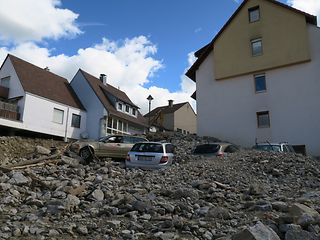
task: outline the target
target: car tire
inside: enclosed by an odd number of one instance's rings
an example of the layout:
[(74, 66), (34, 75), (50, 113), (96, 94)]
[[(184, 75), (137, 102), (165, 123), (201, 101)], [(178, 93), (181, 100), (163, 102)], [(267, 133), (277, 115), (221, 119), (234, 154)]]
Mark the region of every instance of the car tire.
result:
[(80, 157), (85, 161), (85, 163), (89, 164), (93, 159), (93, 150), (89, 147), (85, 147), (81, 149), (79, 153)]

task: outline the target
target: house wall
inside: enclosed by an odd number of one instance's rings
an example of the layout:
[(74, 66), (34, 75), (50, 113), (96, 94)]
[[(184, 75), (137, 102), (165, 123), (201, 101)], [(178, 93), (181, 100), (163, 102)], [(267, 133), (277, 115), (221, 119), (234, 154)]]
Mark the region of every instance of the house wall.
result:
[(189, 103), (187, 103), (177, 110), (174, 114), (174, 129), (177, 130), (177, 128), (187, 131), (190, 133), (195, 133), (197, 132), (196, 127), (197, 129), (197, 122), (196, 115), (194, 112), (194, 111)]
[[(320, 29), (309, 24), (308, 29), (308, 33), (310, 41), (311, 62), (265, 71), (267, 90), (265, 93), (255, 93), (253, 74), (251, 74), (219, 81), (215, 80), (214, 66), (214, 57), (212, 52), (201, 65), (196, 73), (197, 85), (197, 115), (198, 119), (197, 124), (198, 134), (202, 136), (212, 136), (248, 147), (254, 145), (256, 137), (258, 141), (263, 141), (267, 140), (272, 142), (287, 141), (291, 144), (306, 144), (308, 154), (320, 156), (320, 130), (319, 126), (320, 118), (320, 68)], [(271, 124), (270, 128), (258, 129), (256, 115), (258, 111), (269, 111)]]
[(19, 79), (10, 60), (10, 58), (7, 58), (2, 67), (0, 71), (0, 79), (6, 77), (10, 76), (10, 80), (9, 85), (10, 83), (9, 90), (9, 94), (8, 98), (12, 98), (22, 96), (24, 97), (18, 101), (19, 110), (21, 117), (20, 115), (20, 119), (22, 119), (24, 110), (25, 94), (23, 88)]
[[(306, 21), (304, 14), (299, 14), (293, 11), (277, 5), (269, 1), (252, 0), (247, 2), (216, 40), (214, 46), (214, 57), (215, 79), (221, 79), (262, 70), (274, 68), (291, 64), (310, 60)], [(251, 40), (258, 38), (262, 38), (262, 44), (263, 54), (252, 58), (251, 45)], [(260, 21), (249, 23), (248, 9), (259, 5), (260, 9)]]
[(89, 84), (80, 71), (79, 70), (74, 77), (70, 84), (74, 90), (85, 108), (87, 112), (87, 120), (86, 131), (88, 134), (89, 138), (96, 139), (101, 136), (101, 123), (100, 119), (107, 114), (107, 112), (102, 104), (94, 92)]
[[(80, 139), (80, 134), (84, 132), (86, 128), (86, 113), (83, 111), (75, 108), (40, 97), (26, 92), (25, 100), (25, 104), (24, 115), (22, 120), (25, 129), (32, 131), (53, 135), (63, 137), (65, 137), (66, 133), (68, 138), (76, 139)], [(53, 114), (54, 108), (65, 111), (64, 112), (63, 124), (53, 122)], [(71, 127), (72, 114), (76, 114), (81, 116), (80, 128)]]
[(175, 129), (174, 120), (175, 122), (174, 117), (174, 113), (166, 113), (168, 114), (163, 114), (163, 120), (162, 118), (163, 126), (164, 128), (172, 131), (177, 130)]

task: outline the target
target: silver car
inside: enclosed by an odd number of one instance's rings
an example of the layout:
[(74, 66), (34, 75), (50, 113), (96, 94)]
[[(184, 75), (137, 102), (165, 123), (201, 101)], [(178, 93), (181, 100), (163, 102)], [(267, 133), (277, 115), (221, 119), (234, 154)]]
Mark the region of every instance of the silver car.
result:
[(125, 163), (126, 163), (126, 167), (131, 168), (146, 168), (157, 169), (166, 167), (170, 165), (174, 162), (174, 151), (175, 147), (171, 143), (149, 142), (142, 142), (140, 143), (136, 143), (128, 153)]

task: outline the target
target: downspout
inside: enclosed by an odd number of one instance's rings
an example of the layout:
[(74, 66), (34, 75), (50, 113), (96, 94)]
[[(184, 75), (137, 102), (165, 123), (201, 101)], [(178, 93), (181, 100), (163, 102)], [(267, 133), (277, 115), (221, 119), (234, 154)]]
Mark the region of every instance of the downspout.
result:
[(69, 111), (69, 106), (67, 109), (67, 116), (65, 129), (65, 133), (64, 142), (67, 142), (68, 140), (67, 136), (68, 126)]

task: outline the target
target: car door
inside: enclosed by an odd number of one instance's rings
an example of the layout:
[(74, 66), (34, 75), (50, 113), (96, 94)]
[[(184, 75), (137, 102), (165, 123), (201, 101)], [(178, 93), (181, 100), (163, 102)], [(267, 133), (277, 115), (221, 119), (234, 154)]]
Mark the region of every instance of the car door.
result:
[(121, 148), (121, 144), (123, 141), (123, 137), (121, 136), (110, 136), (99, 143), (99, 148), (100, 156), (109, 157), (118, 157), (119, 153), (119, 149)]

